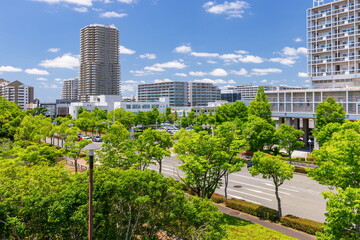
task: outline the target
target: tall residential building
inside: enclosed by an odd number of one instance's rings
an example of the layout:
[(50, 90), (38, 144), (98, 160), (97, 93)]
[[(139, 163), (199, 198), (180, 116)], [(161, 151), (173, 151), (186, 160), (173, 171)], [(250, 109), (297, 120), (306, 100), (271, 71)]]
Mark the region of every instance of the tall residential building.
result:
[(307, 24), (308, 64), (308, 72), (309, 76), (312, 81), (313, 88), (340, 88), (345, 87), (360, 86), (360, 0), (333, 0), (332, 2), (321, 0), (314, 0), (314, 7), (307, 10)]
[(188, 90), (189, 104), (191, 106), (208, 106), (209, 101), (210, 102), (214, 102), (221, 99), (221, 91), (218, 87), (211, 83), (190, 82), (188, 86)]
[(79, 93), (79, 100), (83, 102), (87, 102), (90, 100), (90, 96), (99, 95), (120, 95), (120, 82), (119, 49), (119, 30), (113, 25), (108, 25), (92, 24), (81, 29), (80, 42), (80, 70)]
[(188, 106), (188, 82), (173, 81), (171, 82), (167, 82), (147, 84), (142, 84), (138, 85), (137, 98), (139, 102), (157, 102), (161, 98), (169, 98), (169, 106)]
[(221, 92), (221, 99), (222, 101), (226, 101), (230, 103), (231, 103), (242, 100), (241, 99), (241, 93), (240, 93), (236, 90), (232, 88), (230, 89), (222, 89)]
[(10, 82), (2, 78), (0, 78), (0, 96), (4, 96), (4, 88), (6, 85), (10, 83)]
[(70, 79), (64, 79), (63, 84), (62, 90), (61, 99), (66, 100), (78, 100), (79, 79), (80, 78), (72, 78)]
[(34, 97), (34, 88), (30, 86), (28, 86), (18, 81), (15, 81), (8, 84), (4, 87), (4, 95), (8, 101), (14, 102), (15, 103), (19, 105), (24, 111), (27, 103), (28, 104), (33, 101)]

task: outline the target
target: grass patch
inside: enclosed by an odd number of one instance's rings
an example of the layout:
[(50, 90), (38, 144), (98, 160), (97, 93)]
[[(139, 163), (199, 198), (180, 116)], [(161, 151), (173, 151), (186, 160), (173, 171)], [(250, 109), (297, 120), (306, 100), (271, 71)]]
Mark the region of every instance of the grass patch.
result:
[(228, 236), (223, 240), (281, 240), (295, 240), (295, 238), (290, 237), (278, 232), (271, 229), (266, 228), (260, 225), (256, 224), (234, 217), (224, 214), (224, 220), (227, 224), (227, 232)]

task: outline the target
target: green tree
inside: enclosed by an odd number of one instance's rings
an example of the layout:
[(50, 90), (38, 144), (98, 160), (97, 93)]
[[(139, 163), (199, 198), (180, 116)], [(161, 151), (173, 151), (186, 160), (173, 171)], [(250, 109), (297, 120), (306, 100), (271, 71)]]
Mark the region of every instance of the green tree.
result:
[(288, 154), (290, 163), (291, 163), (291, 156), (294, 150), (298, 149), (304, 146), (305, 144), (304, 142), (299, 140), (299, 137), (304, 134), (304, 132), (300, 130), (298, 130), (291, 126), (285, 124), (281, 124), (279, 128), (277, 129), (275, 133), (275, 137), (278, 141), (278, 144), (281, 149), (285, 149), (287, 154)]
[(165, 156), (170, 156), (171, 152), (168, 149), (173, 146), (173, 142), (169, 133), (165, 131), (161, 131), (150, 129), (147, 129), (141, 134), (136, 142), (137, 152), (141, 159), (139, 163), (140, 169), (144, 170), (151, 164), (156, 162), (159, 166), (159, 174), (162, 170), (162, 161)]
[(17, 140), (21, 140), (34, 141), (39, 142), (42, 138), (49, 137), (52, 135), (53, 131), (53, 124), (51, 123), (51, 119), (46, 117), (43, 115), (34, 116), (34, 117), (28, 115), (23, 118), (19, 126), (15, 135), (15, 139)]
[(13, 139), (18, 127), (20, 124), (23, 117), (23, 114), (19, 105), (16, 104), (5, 99), (4, 97), (0, 96), (0, 138), (8, 138)]
[[(108, 113), (108, 120), (113, 122), (116, 121), (120, 123), (126, 127), (128, 130), (136, 121), (137, 123), (137, 116), (133, 113), (122, 108), (118, 108), (114, 110), (113, 110)], [(115, 111), (115, 115), (114, 114)], [(115, 116), (115, 118), (113, 117)], [(137, 124), (139, 124), (138, 122)]]
[(268, 98), (265, 93), (264, 87), (260, 87), (257, 92), (256, 97), (251, 101), (249, 107), (248, 105), (248, 110), (249, 116), (254, 116), (259, 117), (269, 122), (270, 123), (272, 123), (271, 117), (272, 113), (271, 108), (271, 104), (268, 99)]
[(216, 119), (216, 123), (220, 124), (220, 123), (232, 121), (239, 121), (243, 123), (246, 122), (248, 115), (248, 111), (247, 107), (243, 102), (237, 101), (237, 102), (230, 104), (224, 104), (216, 108), (215, 119)]
[(115, 122), (107, 131), (106, 135), (102, 137), (104, 143), (102, 146), (102, 151), (99, 152), (99, 156), (100, 162), (106, 166), (113, 167), (121, 167), (127, 169), (135, 164), (140, 161), (140, 156), (135, 153), (136, 149), (136, 140), (130, 138), (130, 133), (125, 127), (125, 126), (117, 122)]
[(194, 190), (197, 195), (202, 198), (210, 198), (218, 187), (222, 185), (221, 179), (228, 173), (235, 171), (243, 164), (237, 160), (237, 153), (241, 151), (239, 144), (229, 144), (229, 142), (224, 142), (228, 136), (224, 134), (220, 138), (213, 137), (203, 132), (198, 133), (193, 131), (187, 131), (183, 130), (175, 134), (179, 141), (175, 144), (174, 151), (180, 155), (179, 157), (182, 163), (179, 167), (187, 175), (182, 180), (186, 186)]
[(58, 160), (61, 156), (61, 150), (57, 149), (56, 147), (50, 146), (46, 144), (37, 144), (31, 143), (30, 145), (25, 148), (15, 148), (15, 154), (14, 152), (15, 160), (16, 162), (23, 165), (28, 166), (40, 165), (53, 166), (57, 163)]
[[(360, 156), (360, 133), (352, 128), (346, 129), (333, 133), (333, 134), (330, 140), (326, 142), (319, 150), (315, 150), (312, 156), (313, 156), (318, 167), (313, 169), (309, 169), (309, 175), (315, 180), (324, 185), (339, 187), (343, 189), (349, 187), (360, 188), (360, 164), (359, 160)], [(347, 124), (349, 127), (356, 124)]]
[(25, 111), (25, 114), (28, 115), (34, 116), (41, 115), (39, 114), (45, 115), (45, 113), (47, 110), (47, 108), (45, 107), (35, 107), (35, 108)]
[(335, 99), (331, 97), (328, 97), (325, 101), (317, 105), (315, 112), (316, 118), (316, 130), (315, 132), (319, 131), (325, 126), (330, 123), (340, 123), (340, 124), (344, 123), (346, 114), (344, 110), (343, 106), (341, 103), (337, 103)]
[(341, 126), (341, 124), (339, 123), (328, 123), (328, 124), (322, 127), (321, 130), (318, 130), (314, 131), (314, 135), (319, 144), (320, 147), (324, 145), (323, 144), (331, 139), (333, 133), (334, 133), (340, 130)]
[(324, 226), (324, 233), (318, 233), (318, 240), (355, 240), (360, 239), (360, 213), (359, 215), (360, 207), (360, 188), (353, 188), (349, 187), (344, 190), (340, 189), (337, 194), (330, 192), (323, 193), (324, 197), (329, 200), (327, 202), (327, 207), (326, 220)]
[(282, 216), (281, 200), (279, 194), (279, 187), (283, 184), (285, 180), (289, 180), (293, 177), (293, 173), (295, 169), (295, 167), (283, 161), (280, 156), (268, 156), (260, 152), (256, 152), (252, 159), (253, 165), (250, 169), (250, 173), (254, 176), (261, 174), (265, 179), (270, 179), (273, 181), (275, 188), (275, 194), (277, 201), (278, 206), (279, 220)]
[(224, 190), (225, 194), (225, 199), (227, 199), (227, 191), (229, 179), (229, 174), (240, 171), (245, 164), (240, 158), (239, 154), (241, 151), (246, 149), (247, 145), (246, 141), (241, 138), (240, 132), (237, 128), (236, 124), (232, 122), (225, 122), (219, 125), (218, 125), (215, 131), (216, 135), (217, 142), (221, 151), (222, 156), (223, 160), (229, 164), (226, 166), (224, 166), (226, 172), (224, 176), (225, 184)]
[(249, 117), (249, 121), (244, 124), (242, 134), (249, 144), (251, 152), (261, 151), (264, 150), (266, 146), (270, 147), (271, 146), (275, 143), (275, 127), (266, 120), (262, 118), (254, 116), (250, 116), (252, 117)]

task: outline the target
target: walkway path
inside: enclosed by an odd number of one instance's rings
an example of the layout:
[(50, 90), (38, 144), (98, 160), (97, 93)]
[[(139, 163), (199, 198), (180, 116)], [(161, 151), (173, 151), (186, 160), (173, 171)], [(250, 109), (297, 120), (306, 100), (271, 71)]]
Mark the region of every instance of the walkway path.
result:
[(295, 230), (291, 228), (285, 227), (279, 224), (274, 223), (267, 221), (261, 220), (258, 218), (251, 215), (240, 212), (226, 207), (222, 205), (216, 204), (219, 210), (226, 214), (245, 220), (253, 223), (261, 225), (265, 227), (276, 231), (284, 234), (291, 237), (302, 240), (315, 240), (316, 238), (315, 236), (302, 232)]

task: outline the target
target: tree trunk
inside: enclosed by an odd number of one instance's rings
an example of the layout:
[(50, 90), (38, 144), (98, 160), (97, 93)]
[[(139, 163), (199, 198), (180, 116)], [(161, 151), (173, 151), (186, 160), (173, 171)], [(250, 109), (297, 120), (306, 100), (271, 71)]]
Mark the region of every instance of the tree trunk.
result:
[(229, 175), (228, 171), (225, 175), (225, 189), (224, 187), (225, 195), (225, 199), (227, 200), (228, 199), (227, 195), (228, 181), (229, 177)]
[(75, 171), (77, 174), (78, 170), (78, 167), (77, 164), (78, 166), (77, 162), (77, 158), (74, 158)]
[(275, 183), (274, 182), (275, 186), (275, 193), (278, 205), (279, 219), (280, 220), (282, 216), (281, 201), (278, 190), (279, 186)]
[(163, 172), (162, 171), (162, 161), (157, 162), (159, 163), (159, 173)]

